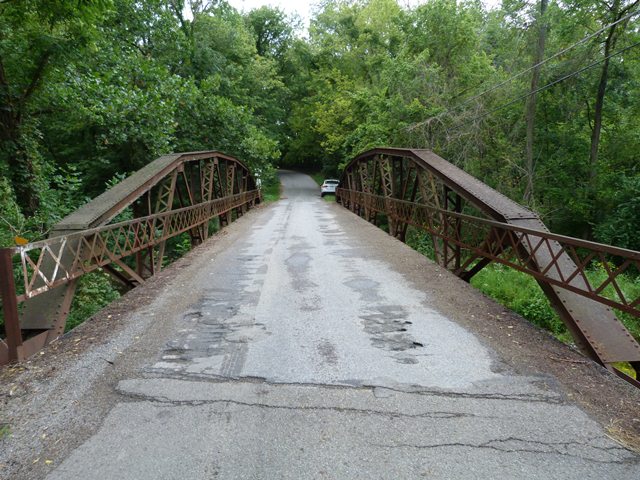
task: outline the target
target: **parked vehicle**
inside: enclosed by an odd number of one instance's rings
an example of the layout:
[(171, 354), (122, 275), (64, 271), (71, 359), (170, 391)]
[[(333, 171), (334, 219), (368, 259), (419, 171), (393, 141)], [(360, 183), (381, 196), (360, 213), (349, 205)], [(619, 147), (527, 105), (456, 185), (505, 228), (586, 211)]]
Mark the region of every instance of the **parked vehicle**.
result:
[(325, 179), (322, 185), (321, 186), (321, 197), (323, 197), (328, 194), (334, 194), (335, 196), (336, 188), (337, 188), (339, 184), (339, 180), (331, 179)]

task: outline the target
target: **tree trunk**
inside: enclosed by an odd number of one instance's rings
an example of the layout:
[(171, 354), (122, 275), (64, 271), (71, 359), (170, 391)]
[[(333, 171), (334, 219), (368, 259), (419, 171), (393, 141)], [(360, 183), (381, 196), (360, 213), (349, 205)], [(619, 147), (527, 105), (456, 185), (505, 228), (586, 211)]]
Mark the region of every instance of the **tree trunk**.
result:
[(20, 125), (13, 116), (14, 115), (2, 115), (3, 128), (0, 134), (0, 155), (6, 159), (9, 168), (9, 172), (8, 176), (16, 198), (16, 202), (25, 216), (33, 216), (39, 207), (40, 203), (39, 193), (36, 189), (37, 181), (37, 174), (35, 166), (33, 162), (25, 148), (21, 143), (20, 132)]
[(9, 178), (16, 198), (16, 202), (25, 216), (34, 216), (40, 204), (40, 193), (37, 189), (38, 172), (32, 158), (22, 142), (21, 124), (26, 105), (39, 86), (52, 54), (52, 50), (45, 50), (37, 61), (28, 86), (19, 96), (11, 95), (11, 91), (4, 66), (3, 59), (0, 55), (0, 154), (6, 161), (9, 168)]
[(540, 0), (540, 15), (538, 21), (538, 39), (534, 56), (533, 64), (534, 66), (531, 81), (530, 92), (532, 94), (528, 97), (526, 109), (526, 145), (525, 150), (526, 162), (525, 166), (526, 174), (526, 185), (524, 193), (524, 201), (528, 204), (532, 203), (534, 192), (534, 175), (535, 169), (534, 146), (536, 102), (536, 94), (534, 93), (538, 88), (541, 66), (537, 65), (543, 60), (545, 49), (545, 45), (548, 25), (547, 27), (544, 16), (548, 5), (548, 0)]
[[(618, 23), (609, 28), (605, 43), (603, 55), (605, 59), (601, 69), (593, 115), (593, 124), (591, 137), (589, 163), (589, 174), (587, 196), (590, 207), (590, 217), (585, 228), (584, 237), (590, 240), (593, 236), (592, 231), (592, 224), (595, 220), (597, 212), (596, 204), (597, 177), (599, 148), (602, 126), (602, 122), (604, 101), (608, 79), (608, 72), (610, 61), (608, 57), (615, 46), (617, 38), (617, 31)], [(612, 9), (615, 21), (620, 19), (623, 14), (619, 12), (620, 0), (615, 0)]]
[(616, 38), (615, 35), (617, 25), (610, 27), (605, 43), (604, 55), (605, 59), (602, 68), (596, 96), (596, 100), (594, 110), (593, 126), (591, 138), (590, 155), (590, 183), (592, 184), (597, 175), (597, 168), (599, 144), (602, 126), (602, 118), (604, 101), (608, 78), (609, 59), (607, 58), (614, 47)]

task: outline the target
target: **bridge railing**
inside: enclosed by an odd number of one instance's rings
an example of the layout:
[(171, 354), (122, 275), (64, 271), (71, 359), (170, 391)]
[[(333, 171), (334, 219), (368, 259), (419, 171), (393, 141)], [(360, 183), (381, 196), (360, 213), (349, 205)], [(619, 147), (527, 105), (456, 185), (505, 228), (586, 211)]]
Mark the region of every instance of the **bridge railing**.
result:
[[(640, 252), (509, 224), (391, 198), (339, 188), (335, 191), (343, 203), (358, 205), (376, 212), (390, 215), (395, 221), (409, 224), (443, 240), (452, 251), (456, 250), (461, 259), (453, 273), (462, 274), (483, 258), (505, 265), (530, 275), (540, 280), (573, 292), (624, 312), (640, 318), (640, 291), (625, 291), (620, 282), (621, 276), (632, 271), (636, 274), (640, 273)], [(604, 277), (599, 279), (588, 275), (594, 262), (601, 266)], [(573, 260), (573, 264), (561, 264), (565, 254)]]
[[(65, 236), (57, 237), (12, 248), (0, 249), (0, 255), (19, 256), (20, 280), (24, 288), (24, 293), (16, 296), (19, 303), (69, 282), (85, 274), (111, 264), (117, 265), (135, 278), (139, 276), (133, 269), (120, 260), (124, 258), (159, 244), (182, 233), (187, 232), (207, 222), (211, 219), (258, 200), (260, 194), (258, 190), (254, 190), (192, 206), (87, 230)], [(51, 264), (55, 267), (49, 272), (41, 270), (42, 264)], [(41, 285), (36, 287), (38, 279)]]
[[(157, 159), (68, 216), (54, 227), (51, 238), (14, 247), (0, 249), (0, 295), (4, 320), (5, 338), (0, 339), (0, 364), (26, 358), (63, 333), (73, 298), (78, 278), (85, 274), (102, 269), (128, 288), (135, 287), (160, 270), (164, 263), (167, 240), (187, 232), (193, 246), (208, 238), (210, 220), (217, 218), (221, 227), (243, 214), (247, 209), (261, 201), (261, 195), (251, 174), (242, 162), (216, 151), (168, 155)], [(132, 220), (117, 221), (125, 212)]]
[[(500, 263), (530, 275), (536, 280), (581, 350), (613, 372), (640, 387), (640, 382), (616, 368), (619, 362), (628, 364), (640, 375), (640, 345), (618, 319), (615, 310), (640, 318), (640, 292), (636, 289), (624, 290), (621, 279), (627, 274), (640, 275), (640, 252), (629, 250), (550, 233), (537, 214), (520, 205), (428, 150), (393, 148), (377, 148), (361, 154), (345, 167), (336, 193), (339, 200), (344, 206), (368, 221), (387, 229), (389, 234), (405, 242), (409, 226), (425, 231), (430, 238), (434, 258), (437, 263), (467, 281), (491, 262)], [(596, 263), (598, 272), (594, 275)]]

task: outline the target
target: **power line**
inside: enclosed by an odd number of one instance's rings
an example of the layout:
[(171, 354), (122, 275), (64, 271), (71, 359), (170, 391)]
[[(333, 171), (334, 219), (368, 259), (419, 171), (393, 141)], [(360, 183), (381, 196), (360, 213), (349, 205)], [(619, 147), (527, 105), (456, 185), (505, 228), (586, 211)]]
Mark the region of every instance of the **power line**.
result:
[(508, 102), (503, 104), (496, 108), (482, 114), (467, 121), (455, 125), (450, 129), (455, 129), (490, 115), (532, 95), (534, 95), (559, 83), (580, 74), (589, 69), (601, 63), (614, 56), (621, 54), (630, 49), (640, 45), (640, 41), (621, 49), (576, 71), (566, 75), (535, 90), (519, 96)]
[[(534, 65), (523, 70), (503, 81), (451, 108), (439, 114), (411, 127), (412, 129), (431, 120), (455, 111), (481, 97), (498, 89), (538, 67), (543, 65), (556, 58), (584, 43), (610, 28), (639, 14), (640, 10), (626, 15), (615, 21), (586, 36), (577, 42)], [(536, 93), (532, 91), (530, 94)]]
[(451, 111), (455, 110), (467, 104), (480, 97), (497, 89), (542, 65), (575, 48), (608, 29), (636, 15), (640, 14), (640, 10), (629, 14), (587, 36), (577, 42), (549, 57), (534, 65), (493, 86), (481, 93), (469, 99), (450, 110)]

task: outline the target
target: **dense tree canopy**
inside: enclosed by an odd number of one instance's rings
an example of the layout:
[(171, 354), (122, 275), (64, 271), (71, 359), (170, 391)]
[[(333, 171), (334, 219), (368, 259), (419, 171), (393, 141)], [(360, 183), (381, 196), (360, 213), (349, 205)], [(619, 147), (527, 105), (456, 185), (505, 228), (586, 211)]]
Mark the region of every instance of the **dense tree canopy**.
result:
[(428, 0), (412, 9), (395, 0), (324, 0), (316, 10), (308, 34), (300, 30), (300, 20), (270, 6), (241, 14), (222, 0), (0, 0), (0, 243), (9, 245), (16, 234), (32, 239), (45, 235), (49, 225), (113, 182), (166, 152), (211, 149), (226, 151), (265, 171), (275, 164), (321, 170), (336, 176), (341, 166), (361, 150), (381, 144), (430, 148), (508, 195), (537, 209), (556, 231), (640, 249), (640, 160), (640, 61), (639, 0), (504, 0), (501, 7), (488, 11), (480, 1)]

